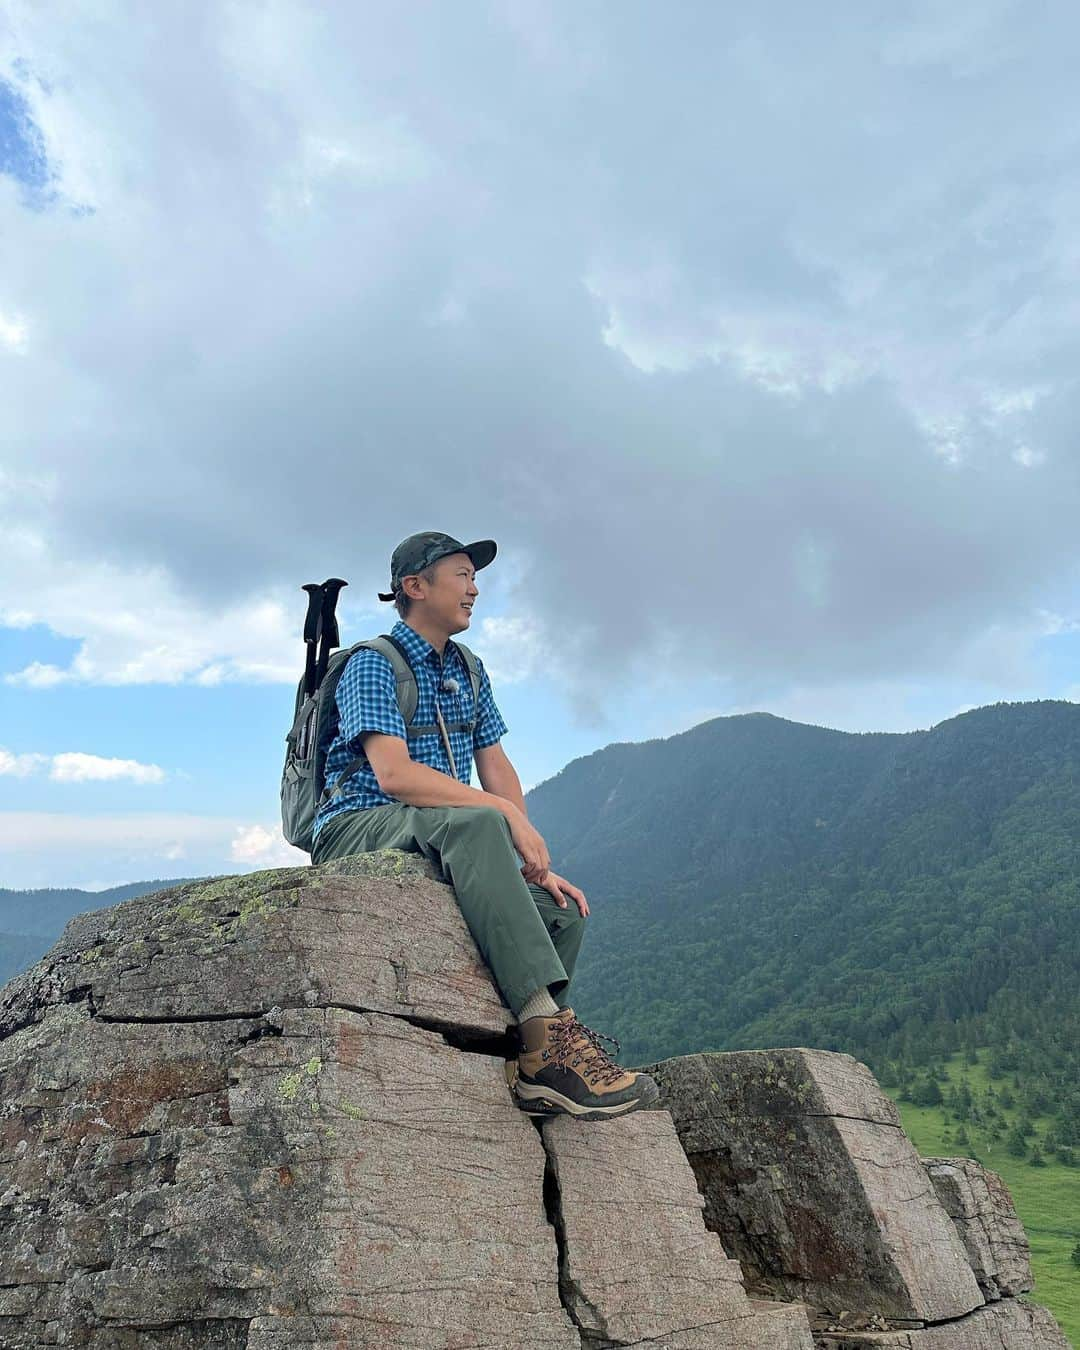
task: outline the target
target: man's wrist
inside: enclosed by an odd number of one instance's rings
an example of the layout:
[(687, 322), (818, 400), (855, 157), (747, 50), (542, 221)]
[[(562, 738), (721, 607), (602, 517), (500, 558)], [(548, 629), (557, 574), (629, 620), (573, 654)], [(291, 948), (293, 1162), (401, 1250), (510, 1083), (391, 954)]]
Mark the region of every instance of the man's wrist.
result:
[(508, 820), (512, 820), (514, 816), (520, 814), (520, 808), (515, 805), (512, 801), (494, 793), (488, 792), (484, 794), (488, 799), (488, 803), (503, 814)]

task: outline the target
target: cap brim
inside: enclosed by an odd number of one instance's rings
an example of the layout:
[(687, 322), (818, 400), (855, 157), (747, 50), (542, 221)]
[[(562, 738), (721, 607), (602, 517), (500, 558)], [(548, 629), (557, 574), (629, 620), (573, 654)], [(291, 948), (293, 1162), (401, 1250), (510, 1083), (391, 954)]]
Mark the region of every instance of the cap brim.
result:
[(497, 546), (495, 541), (490, 539), (478, 541), (465, 545), (462, 550), (469, 556), (477, 571), (490, 564), (496, 556)]

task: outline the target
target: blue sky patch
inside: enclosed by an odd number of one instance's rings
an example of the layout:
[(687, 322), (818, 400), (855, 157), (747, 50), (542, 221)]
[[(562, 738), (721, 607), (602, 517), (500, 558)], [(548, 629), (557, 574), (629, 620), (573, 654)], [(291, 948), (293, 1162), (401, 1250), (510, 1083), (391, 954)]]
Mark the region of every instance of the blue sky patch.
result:
[(45, 151), (43, 139), (30, 114), (28, 104), (16, 88), (6, 81), (0, 80), (0, 172), (14, 178), (26, 189), (29, 201), (40, 205), (46, 197), (53, 177)]
[[(13, 674), (36, 662), (66, 668), (82, 644), (80, 640), (60, 636), (44, 624), (33, 624), (26, 628), (6, 627), (0, 624), (0, 678), (8, 674)], [(12, 605), (17, 605), (18, 595), (11, 595)]]

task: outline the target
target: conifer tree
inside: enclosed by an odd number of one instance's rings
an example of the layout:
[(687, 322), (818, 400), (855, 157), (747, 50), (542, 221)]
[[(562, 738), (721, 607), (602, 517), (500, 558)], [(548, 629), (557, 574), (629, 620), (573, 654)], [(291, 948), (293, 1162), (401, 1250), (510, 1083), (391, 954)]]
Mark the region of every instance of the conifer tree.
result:
[(1018, 1158), (1024, 1158), (1027, 1153), (1027, 1145), (1025, 1137), (1015, 1125), (1007, 1134), (1005, 1146), (1009, 1154)]

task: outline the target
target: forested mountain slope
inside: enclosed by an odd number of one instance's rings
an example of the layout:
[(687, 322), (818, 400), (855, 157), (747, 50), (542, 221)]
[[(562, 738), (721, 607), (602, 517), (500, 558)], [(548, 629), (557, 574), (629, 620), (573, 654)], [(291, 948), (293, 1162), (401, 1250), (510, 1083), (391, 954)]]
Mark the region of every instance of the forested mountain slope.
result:
[(800, 1044), (847, 1051), (882, 1069), (887, 1061), (919, 1063), (968, 1043), (1026, 1055), (1026, 1071), (1060, 1102), (1080, 1077), (1080, 705), (1049, 702), (997, 705), (966, 713), (923, 733), (855, 735), (792, 723), (764, 714), (716, 719), (668, 740), (612, 746), (573, 763), (529, 794), (529, 813), (545, 836), (558, 869), (585, 888), (595, 911), (576, 982), (575, 1007), (595, 1025), (620, 1037), (631, 1061), (705, 1049)]

